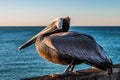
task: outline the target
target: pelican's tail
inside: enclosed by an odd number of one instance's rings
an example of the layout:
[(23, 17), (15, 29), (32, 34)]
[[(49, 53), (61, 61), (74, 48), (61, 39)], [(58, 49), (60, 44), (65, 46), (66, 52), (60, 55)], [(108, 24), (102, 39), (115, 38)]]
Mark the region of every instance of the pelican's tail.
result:
[(90, 62), (91, 65), (95, 67), (105, 71), (109, 69), (111, 69), (112, 71), (113, 66), (112, 62), (106, 62), (98, 63)]

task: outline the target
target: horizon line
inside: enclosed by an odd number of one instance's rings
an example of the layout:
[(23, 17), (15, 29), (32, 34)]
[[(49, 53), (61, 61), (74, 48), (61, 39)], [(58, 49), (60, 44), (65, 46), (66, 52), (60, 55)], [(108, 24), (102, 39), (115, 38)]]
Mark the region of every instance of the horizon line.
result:
[[(100, 27), (120, 27), (120, 25), (118, 26), (114, 25), (116, 26), (112, 25), (114, 26), (110, 25), (111, 26), (107, 25), (109, 26), (105, 25), (106, 26), (102, 25), (96, 25), (90, 26), (92, 25), (88, 26), (89, 25), (85, 26), (87, 25), (82, 26), (74, 25), (69, 26), (72, 27), (97, 27), (95, 26)], [(0, 26), (1, 27), (47, 27), (45, 26)]]

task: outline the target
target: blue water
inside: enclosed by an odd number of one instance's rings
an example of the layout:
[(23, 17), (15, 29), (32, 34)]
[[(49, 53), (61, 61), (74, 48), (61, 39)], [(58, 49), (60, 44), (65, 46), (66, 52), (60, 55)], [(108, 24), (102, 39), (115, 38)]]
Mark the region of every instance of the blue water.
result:
[[(43, 27), (0, 27), (0, 80), (18, 80), (26, 78), (39, 76), (48, 74), (62, 72), (66, 67), (66, 66), (55, 64), (48, 62), (40, 57), (37, 53), (34, 45), (24, 49), (20, 52), (17, 49), (20, 45), (43, 29)], [(110, 58), (111, 58), (114, 64), (120, 63), (120, 27), (72, 27), (70, 30), (89, 34), (93, 36), (100, 45), (102, 45), (105, 50)], [(75, 70), (77, 70), (87, 68), (90, 66), (84, 64), (76, 66)]]

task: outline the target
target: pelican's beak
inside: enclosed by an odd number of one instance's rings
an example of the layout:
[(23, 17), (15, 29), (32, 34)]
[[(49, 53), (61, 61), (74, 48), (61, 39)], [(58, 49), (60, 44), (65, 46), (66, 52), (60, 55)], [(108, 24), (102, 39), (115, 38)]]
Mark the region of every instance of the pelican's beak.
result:
[[(34, 44), (36, 39), (39, 35), (43, 34), (50, 33), (60, 30), (54, 25), (50, 25), (52, 24), (48, 25), (47, 27), (37, 34), (30, 39), (19, 47), (18, 50), (19, 51), (22, 49), (27, 47), (33, 44), (33, 42)], [(52, 26), (52, 27), (51, 28), (51, 26)]]
[(33, 37), (23, 44), (18, 48), (18, 51), (20, 51), (20, 50), (29, 46), (34, 43), (36, 39), (40, 33), (39, 33)]

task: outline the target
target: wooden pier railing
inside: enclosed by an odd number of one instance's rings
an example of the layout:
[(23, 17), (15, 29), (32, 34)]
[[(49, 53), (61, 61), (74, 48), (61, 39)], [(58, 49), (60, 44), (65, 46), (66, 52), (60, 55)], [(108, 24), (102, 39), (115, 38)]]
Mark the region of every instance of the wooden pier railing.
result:
[(114, 66), (112, 74), (108, 74), (107, 72), (101, 70), (95, 69), (90, 68), (92, 69), (88, 69), (76, 71), (76, 73), (73, 72), (68, 75), (69, 76), (61, 77), (53, 78), (47, 75), (43, 76), (36, 77), (32, 78), (24, 79), (22, 80), (120, 80), (120, 64), (118, 64), (114, 65)]

